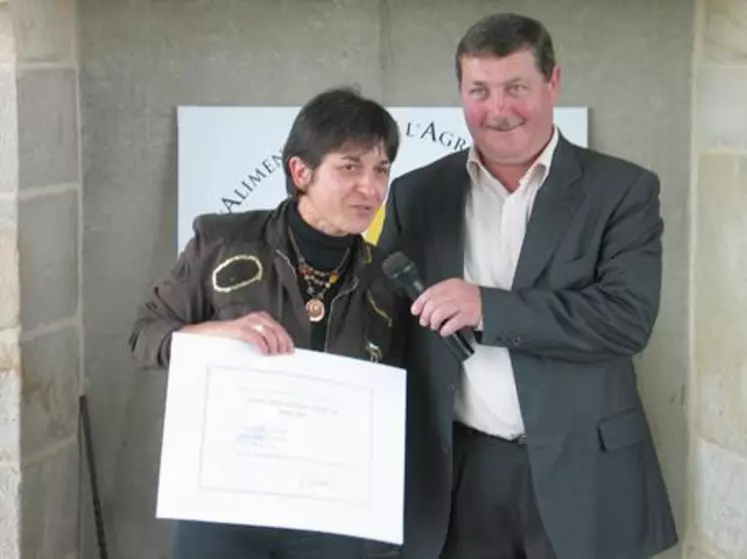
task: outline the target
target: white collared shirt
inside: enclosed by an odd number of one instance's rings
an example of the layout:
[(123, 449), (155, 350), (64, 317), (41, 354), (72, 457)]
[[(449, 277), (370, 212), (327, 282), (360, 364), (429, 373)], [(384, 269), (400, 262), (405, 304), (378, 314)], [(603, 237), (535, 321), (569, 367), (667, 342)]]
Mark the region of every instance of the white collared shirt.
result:
[[(510, 290), (536, 195), (548, 175), (559, 137), (558, 131), (555, 127), (550, 141), (520, 181), (517, 189), (512, 194), (484, 167), (473, 145), (468, 155), (467, 170), (471, 180), (471, 186), (466, 201), (464, 278), (470, 283)], [(507, 439), (512, 439), (525, 433), (510, 356), (506, 348), (476, 344), (474, 355), (464, 363), (464, 368), (455, 402), (455, 415), (458, 420), (480, 431)]]

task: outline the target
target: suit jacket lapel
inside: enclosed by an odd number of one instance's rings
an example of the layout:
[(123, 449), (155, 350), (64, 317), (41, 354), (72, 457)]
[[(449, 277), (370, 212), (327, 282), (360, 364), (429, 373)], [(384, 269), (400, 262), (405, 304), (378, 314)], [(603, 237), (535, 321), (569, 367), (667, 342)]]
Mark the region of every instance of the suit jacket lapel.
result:
[(578, 205), (583, 198), (582, 188), (571, 187), (581, 176), (581, 170), (572, 145), (561, 136), (554, 155), (549, 175), (537, 194), (521, 251), (513, 283), (513, 289), (532, 286), (550, 259), (555, 248), (569, 225)]
[(433, 189), (432, 207), (433, 211), (429, 214), (430, 218), (438, 221), (434, 226), (427, 229), (436, 232), (431, 239), (432, 249), (429, 253), (435, 253), (437, 258), (439, 273), (440, 277), (427, 280), (431, 282), (454, 277), (462, 278), (464, 273), (464, 233), (465, 199), (469, 183), (469, 177), (466, 170), (467, 151), (463, 156), (456, 158), (454, 164), (443, 177), (437, 188)]

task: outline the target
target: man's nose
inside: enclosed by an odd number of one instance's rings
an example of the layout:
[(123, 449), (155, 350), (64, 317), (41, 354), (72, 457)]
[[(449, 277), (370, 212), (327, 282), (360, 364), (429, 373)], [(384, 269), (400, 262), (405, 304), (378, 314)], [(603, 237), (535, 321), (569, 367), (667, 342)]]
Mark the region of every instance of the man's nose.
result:
[(509, 98), (503, 91), (499, 90), (497, 91), (493, 91), (490, 96), (487, 103), (491, 116), (505, 116), (509, 105)]

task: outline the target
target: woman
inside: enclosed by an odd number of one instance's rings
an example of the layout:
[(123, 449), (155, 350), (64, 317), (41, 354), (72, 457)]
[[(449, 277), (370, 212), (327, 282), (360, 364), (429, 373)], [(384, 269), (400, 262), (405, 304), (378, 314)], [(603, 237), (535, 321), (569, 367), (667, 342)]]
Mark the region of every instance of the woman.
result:
[[(264, 355), (289, 352), (298, 347), (375, 361), (398, 363), (401, 339), (395, 319), (397, 302), (381, 271), (382, 254), (360, 236), (370, 225), (387, 192), (390, 166), (398, 153), (399, 137), (396, 122), (382, 106), (347, 89), (334, 89), (318, 95), (302, 108), (293, 124), (283, 152), (284, 171), (295, 192), (274, 210), (224, 215), (204, 215), (195, 220), (194, 235), (168, 278), (155, 288), (150, 299), (140, 308), (129, 344), (138, 363), (151, 367), (168, 367), (171, 333), (178, 331), (230, 337), (254, 344)], [(364, 540), (320, 533), (197, 522), (178, 522), (174, 557), (180, 559), (358, 559), (364, 556)]]

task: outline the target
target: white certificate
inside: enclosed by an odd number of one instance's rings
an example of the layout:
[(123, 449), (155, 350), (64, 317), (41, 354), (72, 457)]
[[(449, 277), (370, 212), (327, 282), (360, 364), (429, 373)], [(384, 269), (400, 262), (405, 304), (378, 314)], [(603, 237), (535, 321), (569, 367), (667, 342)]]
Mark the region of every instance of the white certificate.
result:
[(309, 530), (354, 536), (393, 543), (402, 544), (405, 425), (405, 371), (397, 368), (313, 351), (296, 350), (290, 355), (263, 357), (249, 344), (225, 338), (175, 333), (172, 342), (158, 494), (157, 517)]

